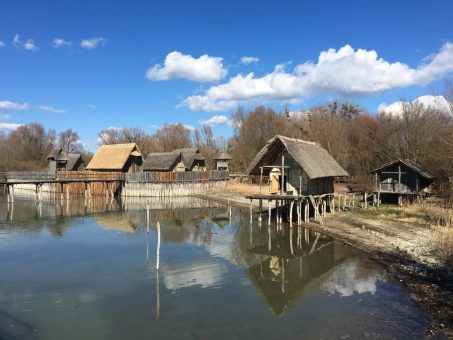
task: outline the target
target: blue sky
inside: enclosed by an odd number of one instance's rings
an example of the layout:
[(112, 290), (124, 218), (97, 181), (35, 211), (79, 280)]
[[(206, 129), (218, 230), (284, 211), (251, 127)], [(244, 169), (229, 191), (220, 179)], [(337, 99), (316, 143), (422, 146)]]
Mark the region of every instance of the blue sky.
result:
[(313, 105), (334, 98), (352, 100), (374, 113), (381, 103), (390, 104), (402, 98), (411, 100), (420, 96), (438, 94), (445, 78), (453, 74), (453, 25), (451, 21), (452, 1), (206, 1), (4, 1), (0, 2), (0, 125), (4, 130), (25, 123), (36, 121), (59, 131), (69, 128), (77, 130), (88, 149), (95, 150), (98, 131), (110, 127), (141, 126), (149, 132), (165, 123), (179, 122), (196, 127), (215, 116), (213, 128), (216, 134), (228, 136), (231, 132), (227, 118), (238, 104), (251, 109), (258, 104), (266, 104), (280, 111), (286, 103), (294, 111), (303, 110)]

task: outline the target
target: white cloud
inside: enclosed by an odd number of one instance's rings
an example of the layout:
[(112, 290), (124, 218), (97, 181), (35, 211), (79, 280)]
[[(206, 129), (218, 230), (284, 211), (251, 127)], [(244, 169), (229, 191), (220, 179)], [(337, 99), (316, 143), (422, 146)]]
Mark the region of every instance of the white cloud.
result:
[(14, 102), (8, 101), (0, 101), (0, 109), (9, 110), (26, 110), (28, 107), (28, 103), (22, 103), (22, 104)]
[(298, 65), (290, 72), (285, 71), (288, 64), (277, 65), (273, 72), (257, 78), (253, 72), (246, 75), (239, 74), (231, 78), (226, 83), (210, 87), (202, 95), (193, 95), (185, 99), (179, 106), (186, 106), (193, 110), (222, 111), (233, 108), (242, 103), (257, 101), (264, 101), (297, 102), (308, 96), (328, 94), (355, 95), (370, 95), (394, 89), (417, 85), (425, 85), (453, 72), (453, 43), (445, 43), (438, 53), (430, 57), (429, 61), (414, 68), (400, 62), (389, 62), (379, 57), (374, 49), (370, 51), (362, 49), (354, 50), (351, 46), (347, 45), (338, 50), (330, 49), (320, 53), (317, 63), (309, 62)]
[(175, 51), (168, 54), (165, 59), (164, 65), (157, 64), (147, 70), (146, 77), (151, 80), (167, 80), (180, 78), (198, 82), (210, 82), (217, 81), (225, 77), (228, 71), (223, 66), (223, 58), (217, 57), (212, 57), (206, 54), (201, 56), (198, 58), (194, 58), (190, 55), (185, 55), (177, 51)]
[(89, 104), (88, 107), (89, 109), (94, 110), (96, 109), (96, 105), (92, 104)]
[(22, 126), (22, 124), (8, 123), (0, 123), (0, 129), (12, 130), (16, 130), (18, 127)]
[(13, 44), (14, 46), (22, 48), (26, 50), (32, 51), (36, 51), (38, 48), (34, 43), (32, 39), (29, 39), (25, 41), (21, 41), (20, 38), (19, 34), (15, 34), (14, 38), (13, 39)]
[(55, 113), (65, 113), (65, 110), (61, 109), (58, 109), (50, 106), (40, 105), (42, 106), (37, 106), (38, 109), (46, 112)]
[(11, 115), (7, 114), (0, 114), (0, 120), (9, 120), (13, 117)]
[(0, 41), (0, 48), (7, 46), (6, 45), (6, 43), (2, 41)]
[(57, 48), (60, 47), (69, 47), (73, 44), (72, 43), (71, 41), (66, 41), (65, 39), (61, 38), (55, 38), (52, 43), (53, 46)]
[(106, 38), (100, 37), (94, 37), (90, 39), (85, 39), (80, 42), (80, 46), (83, 48), (88, 49), (93, 49), (99, 46), (103, 46), (106, 44), (107, 40)]
[(194, 131), (197, 129), (192, 125), (186, 124), (182, 124), (185, 129), (190, 131)]
[(378, 112), (384, 112), (388, 114), (393, 114), (398, 115), (402, 114), (404, 110), (404, 106), (410, 104), (416, 104), (421, 105), (425, 108), (449, 111), (451, 110), (451, 104), (442, 96), (424, 95), (426, 96), (421, 96), (415, 99), (411, 102), (405, 101), (397, 101), (393, 103), (388, 105), (384, 103), (381, 103), (378, 108)]
[(211, 126), (218, 125), (224, 125), (228, 124), (231, 125), (231, 122), (226, 116), (222, 115), (216, 115), (207, 120), (200, 120), (199, 123), (205, 125)]
[(242, 63), (245, 64), (249, 64), (259, 62), (260, 59), (256, 57), (253, 57), (245, 56), (240, 59), (241, 64)]

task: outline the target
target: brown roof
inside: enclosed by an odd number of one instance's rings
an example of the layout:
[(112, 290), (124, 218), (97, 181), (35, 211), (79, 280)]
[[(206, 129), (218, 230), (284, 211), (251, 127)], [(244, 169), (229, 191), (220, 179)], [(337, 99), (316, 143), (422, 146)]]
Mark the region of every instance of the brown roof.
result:
[(205, 161), (205, 159), (201, 153), (200, 152), (198, 148), (185, 148), (181, 149), (177, 149), (173, 151), (172, 152), (181, 154), (183, 162), (187, 170), (190, 170), (195, 160)]
[(159, 153), (149, 153), (142, 165), (141, 169), (145, 171), (169, 171), (180, 161), (181, 154), (177, 152), (163, 152)]
[(219, 152), (215, 158), (215, 160), (231, 160), (232, 158), (228, 153), (224, 152), (220, 152), (220, 154)]
[(326, 150), (316, 143), (277, 135), (267, 142), (255, 157), (250, 166), (248, 172), (255, 175), (260, 174), (260, 167), (264, 165), (272, 165), (275, 160), (282, 151), (283, 147), (304, 170), (310, 179), (339, 176), (348, 176), (348, 174), (333, 158)]
[(396, 159), (381, 166), (371, 171), (373, 174), (386, 169), (392, 166), (397, 163), (401, 163), (401, 164), (405, 165), (421, 175), (423, 177), (427, 179), (432, 179), (435, 177), (434, 176), (423, 170), (417, 165), (414, 163), (408, 160), (398, 159)]
[(97, 150), (92, 159), (86, 168), (86, 169), (91, 170), (122, 170), (130, 156), (142, 156), (135, 143), (128, 143), (126, 144), (119, 144), (103, 145)]

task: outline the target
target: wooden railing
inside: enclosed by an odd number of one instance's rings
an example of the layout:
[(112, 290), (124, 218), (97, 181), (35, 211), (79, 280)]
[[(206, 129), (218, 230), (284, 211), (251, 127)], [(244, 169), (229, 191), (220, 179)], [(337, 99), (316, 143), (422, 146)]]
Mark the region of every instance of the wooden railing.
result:
[(211, 171), (191, 172), (151, 172), (129, 173), (125, 173), (125, 179), (126, 183), (173, 183), (196, 182), (219, 181), (224, 180), (228, 180), (229, 176), (229, 172), (225, 171), (209, 170)]
[(45, 171), (7, 171), (9, 172), (4, 172), (0, 173), (0, 181), (16, 180), (39, 181), (50, 180), (54, 180), (56, 176), (52, 174)]
[(85, 171), (56, 171), (56, 179), (61, 180), (71, 179), (78, 180), (87, 180), (91, 181), (95, 180), (100, 181), (123, 181), (125, 178), (125, 174), (120, 172), (107, 172)]

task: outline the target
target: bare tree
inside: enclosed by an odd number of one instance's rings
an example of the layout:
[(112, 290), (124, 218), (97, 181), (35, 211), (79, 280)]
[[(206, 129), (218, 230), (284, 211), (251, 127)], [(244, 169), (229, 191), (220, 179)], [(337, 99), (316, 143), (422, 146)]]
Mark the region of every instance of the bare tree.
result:
[(71, 129), (66, 130), (59, 133), (59, 137), (58, 144), (60, 148), (61, 148), (67, 153), (74, 151), (76, 146), (79, 141), (79, 134)]

